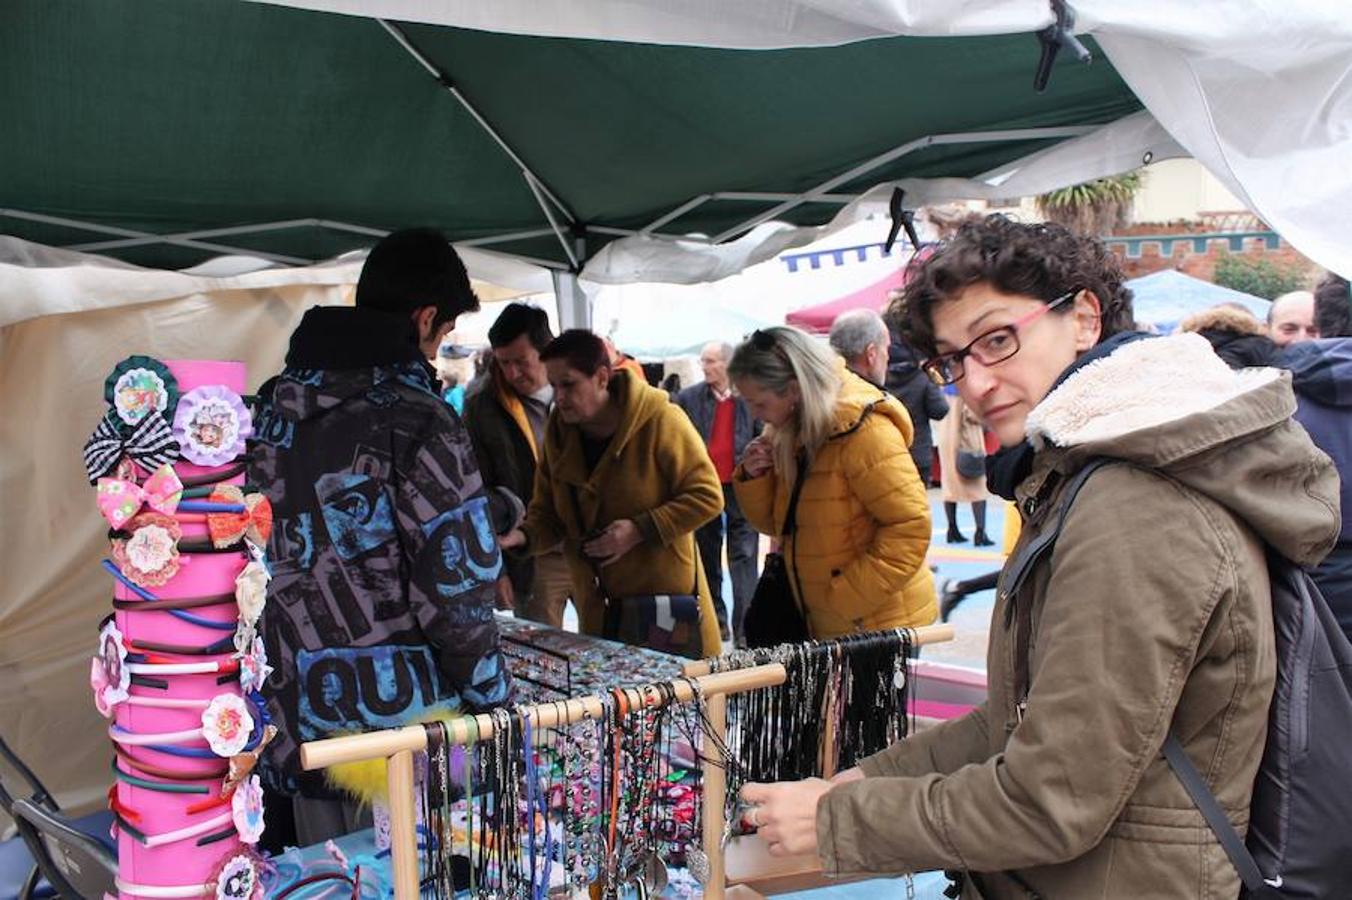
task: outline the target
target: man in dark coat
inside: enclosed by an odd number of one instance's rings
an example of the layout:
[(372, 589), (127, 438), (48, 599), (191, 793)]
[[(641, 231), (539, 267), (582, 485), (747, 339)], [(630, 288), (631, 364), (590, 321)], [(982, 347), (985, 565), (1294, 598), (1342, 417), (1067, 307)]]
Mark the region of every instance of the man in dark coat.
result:
[(495, 585), (501, 566), (495, 534), (513, 523), (495, 523), (467, 434), (454, 411), (442, 401), (429, 360), (459, 314), (478, 308), (464, 266), (442, 234), (422, 229), (393, 233), (372, 249), (359, 280), (355, 307), (312, 307), (291, 337), (285, 368), (262, 389), (248, 479), (270, 497), (276, 522), (267, 549), (272, 576), (260, 630), (274, 671), (265, 686), (269, 712), (279, 731), (261, 767), (271, 789), (292, 795), (299, 841), (309, 845), (360, 827), (359, 809), (326, 786), (323, 774), (300, 771), (299, 744), (338, 734), (387, 728), (507, 702), (511, 687), (493, 613)]
[[(744, 400), (732, 393), (726, 370), (734, 349), (726, 343), (712, 342), (703, 348), (699, 361), (706, 380), (681, 391), (673, 399), (691, 419), (709, 451), (722, 484), (725, 515), (716, 517), (697, 530), (696, 537), (723, 640), (744, 641), (743, 622), (758, 580), (758, 535), (745, 519), (732, 488), (732, 474), (746, 447), (760, 430)], [(725, 532), (733, 596), (731, 628), (722, 596), (722, 558)]]
[[(545, 310), (520, 303), (508, 304), (489, 330), (490, 356), (482, 385), (466, 399), (465, 421), (486, 484), (513, 493), (529, 507), (553, 397), (539, 353), (554, 339)], [(498, 582), (499, 605), (514, 608), (520, 617), (561, 628), (565, 609), (572, 590), (568, 568), (560, 547), (533, 557), (509, 551), (504, 556), (505, 573)]]
[(889, 347), (885, 389), (903, 403), (910, 415), (914, 429), (914, 436), (910, 451), (923, 482), (932, 485), (933, 457), (933, 442), (931, 421), (940, 421), (949, 413), (949, 404), (942, 391), (920, 368), (920, 361), (912, 348), (900, 340), (893, 340)]

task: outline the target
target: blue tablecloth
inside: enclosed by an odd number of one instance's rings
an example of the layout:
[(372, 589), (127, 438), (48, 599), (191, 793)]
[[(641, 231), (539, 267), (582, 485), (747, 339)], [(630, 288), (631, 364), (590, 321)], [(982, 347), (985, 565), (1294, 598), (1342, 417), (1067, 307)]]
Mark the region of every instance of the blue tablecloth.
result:
[[(335, 843), (351, 864), (363, 866), (364, 897), (391, 897), (389, 855), (377, 856), (372, 831), (368, 829), (339, 839)], [(789, 894), (778, 895), (786, 900), (889, 900), (906, 897), (904, 879), (886, 878), (851, 883)], [(313, 867), (331, 857), (324, 845), (316, 845), (302, 850), (293, 850), (278, 859), (280, 880), (270, 887), (270, 894), (297, 880), (305, 869), (313, 871)], [(942, 900), (947, 881), (940, 873), (924, 873), (914, 876), (915, 897), (919, 900)], [(675, 872), (672, 879), (672, 887), (663, 895), (675, 899), (699, 896), (698, 888), (680, 872)], [(321, 884), (291, 896), (298, 900), (317, 896), (326, 886)]]

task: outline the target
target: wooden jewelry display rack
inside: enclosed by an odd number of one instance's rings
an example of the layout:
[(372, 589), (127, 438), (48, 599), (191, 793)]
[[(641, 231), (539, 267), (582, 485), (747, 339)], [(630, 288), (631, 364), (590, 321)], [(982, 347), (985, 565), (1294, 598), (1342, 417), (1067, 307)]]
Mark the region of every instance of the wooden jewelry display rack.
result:
[[(775, 857), (770, 855), (764, 842), (758, 835), (748, 834), (732, 838), (721, 854), (725, 889), (724, 896), (730, 900), (761, 900), (768, 896), (818, 888), (863, 878), (830, 878), (823, 874), (818, 857), (814, 854)], [(955, 634), (954, 626), (947, 624), (938, 624), (908, 630), (910, 647), (916, 647), (953, 641)], [(706, 677), (714, 668), (709, 659), (686, 663), (681, 672), (687, 677)], [(706, 804), (704, 811), (706, 819), (714, 808)], [(835, 772), (825, 771), (820, 773), (821, 777), (830, 778)], [(734, 669), (724, 674), (733, 674), (751, 669)], [(708, 841), (709, 830), (706, 820), (704, 833)], [(720, 721), (726, 730), (726, 715)], [(769, 654), (774, 655), (776, 648), (770, 648)], [(706, 888), (706, 896), (715, 897)]]
[[(427, 749), (427, 731), (421, 724), (305, 743), (300, 748), (302, 768), (310, 771), (339, 764), (382, 758), (386, 760), (391, 834), (392, 877), (395, 900), (417, 900), (421, 894), (416, 829), (416, 791), (413, 753)], [(711, 900), (722, 900), (725, 896), (725, 871), (723, 855), (724, 819), (727, 785), (722, 748), (726, 733), (726, 696), (779, 685), (787, 678), (785, 668), (779, 663), (673, 681), (676, 703), (688, 703), (702, 696), (705, 706), (703, 745), (703, 818), (701, 825), (704, 851), (709, 861), (709, 876), (703, 895)], [(514, 714), (525, 713), (540, 729), (569, 725), (604, 715), (605, 705), (600, 697), (591, 696), (516, 708)], [(447, 722), (447, 742), (463, 746), (473, 740), (485, 741), (494, 735), (494, 720), (490, 714), (475, 715), (477, 734), (472, 736), (465, 717)], [(623, 689), (632, 709), (649, 707), (661, 702), (661, 694), (652, 685)]]

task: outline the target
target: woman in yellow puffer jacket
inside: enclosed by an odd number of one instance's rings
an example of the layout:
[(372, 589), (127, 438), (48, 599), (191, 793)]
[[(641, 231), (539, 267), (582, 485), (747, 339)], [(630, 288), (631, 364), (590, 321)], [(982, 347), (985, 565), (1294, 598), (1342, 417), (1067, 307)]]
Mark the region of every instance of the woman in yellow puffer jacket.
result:
[(931, 535), (931, 517), (926, 493), (908, 450), (913, 428), (905, 408), (891, 396), (848, 371), (840, 359), (805, 333), (785, 326), (759, 330), (737, 349), (727, 371), (755, 416), (767, 425), (765, 433), (748, 447), (734, 476), (735, 493), (749, 523), (764, 534), (780, 536), (800, 458), (807, 462), (796, 518), (796, 533), (784, 539), (782, 551), (813, 638), (823, 639), (856, 632), (925, 625), (936, 619), (937, 605), (925, 558)]

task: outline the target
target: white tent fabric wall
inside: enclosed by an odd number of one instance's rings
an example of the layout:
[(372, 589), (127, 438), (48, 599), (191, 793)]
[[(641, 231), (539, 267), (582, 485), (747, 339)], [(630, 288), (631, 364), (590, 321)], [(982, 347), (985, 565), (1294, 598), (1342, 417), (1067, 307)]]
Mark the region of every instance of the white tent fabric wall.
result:
[[(95, 711), (87, 684), (98, 624), (108, 609), (112, 583), (96, 562), (107, 553), (106, 523), (99, 515), (81, 463), (81, 447), (106, 408), (102, 383), (116, 362), (135, 352), (162, 358), (235, 359), (246, 362), (251, 390), (280, 369), (290, 334), (307, 307), (346, 303), (342, 285), (292, 284), (266, 288), (195, 293), (170, 299), (30, 318), (0, 329), (0, 508), (7, 510), (0, 548), (0, 571), (5, 573), (5, 589), (0, 598), (0, 715), (5, 737), (48, 785), (60, 785), (62, 805), (93, 807), (107, 789), (107, 744), (89, 738), (107, 726)], [(0, 285), (11, 286), (9, 273), (0, 274)]]
[[(1352, 21), (1346, 0), (1134, 0), (1071, 0), (1078, 32), (1094, 35), (1119, 73), (1166, 132), (1307, 257), (1332, 270), (1352, 276), (1352, 157)], [(661, 0), (560, 0), (546, 5), (530, 0), (504, 0), (488, 5), (456, 0), (433, 4), (412, 0), (260, 0), (308, 9), (522, 34), (754, 49), (840, 44), (893, 35), (969, 35), (1034, 32), (1054, 20), (1048, 0), (966, 0), (960, 4), (915, 0), (743, 0), (735, 4), (706, 0), (674, 4)], [(594, 281), (615, 281), (624, 267), (610, 261), (586, 273)], [(692, 246), (612, 250), (638, 253), (651, 264), (658, 251), (708, 252)], [(785, 234), (774, 234), (779, 247), (764, 254), (741, 248), (753, 263), (783, 250)], [(1037, 48), (1030, 40), (1030, 83)]]

